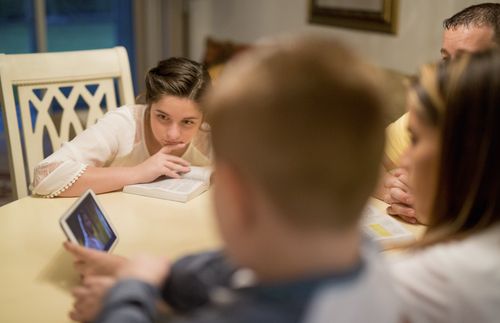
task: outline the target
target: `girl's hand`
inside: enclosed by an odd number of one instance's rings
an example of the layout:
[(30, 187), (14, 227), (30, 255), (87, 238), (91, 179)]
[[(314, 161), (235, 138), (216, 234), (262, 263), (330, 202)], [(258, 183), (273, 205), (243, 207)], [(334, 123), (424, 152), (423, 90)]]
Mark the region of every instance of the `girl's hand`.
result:
[(139, 182), (145, 183), (150, 182), (163, 175), (173, 178), (180, 178), (180, 174), (190, 172), (189, 163), (182, 158), (169, 154), (173, 151), (184, 147), (186, 144), (181, 145), (163, 147), (155, 154), (137, 166), (135, 170), (139, 178)]

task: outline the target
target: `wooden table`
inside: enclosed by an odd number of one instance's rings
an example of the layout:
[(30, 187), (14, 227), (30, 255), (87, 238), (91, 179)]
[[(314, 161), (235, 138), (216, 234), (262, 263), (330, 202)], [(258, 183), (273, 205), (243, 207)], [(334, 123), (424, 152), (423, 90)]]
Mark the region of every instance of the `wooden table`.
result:
[[(65, 237), (58, 223), (60, 217), (76, 199), (64, 198), (49, 199), (26, 197), (6, 205), (0, 208), (0, 322), (13, 323), (35, 322), (48, 323), (71, 322), (67, 315), (72, 305), (70, 289), (78, 283), (79, 278), (73, 269), (72, 258), (64, 250), (62, 246)], [(118, 232), (119, 242), (113, 253), (129, 256), (146, 251), (152, 254), (168, 256), (174, 259), (185, 254), (219, 246), (219, 242), (212, 218), (211, 192), (206, 192), (185, 204), (117, 192), (97, 196)], [(423, 233), (423, 227), (403, 224), (418, 237)], [(371, 203), (381, 210), (385, 209), (385, 203), (373, 199)]]
[[(73, 269), (72, 259), (62, 246), (65, 237), (58, 223), (60, 217), (76, 198), (65, 198), (47, 199), (26, 197), (6, 205), (0, 208), (0, 322), (10, 323), (37, 322), (47, 323), (70, 322), (67, 314), (72, 304), (70, 289), (77, 284), (79, 278)], [(216, 248), (219, 244), (212, 218), (211, 192), (206, 192), (186, 204), (116, 192), (97, 196), (118, 232), (119, 241), (113, 253), (129, 256), (146, 251), (151, 254), (168, 256), (174, 259), (184, 254), (210, 248)]]

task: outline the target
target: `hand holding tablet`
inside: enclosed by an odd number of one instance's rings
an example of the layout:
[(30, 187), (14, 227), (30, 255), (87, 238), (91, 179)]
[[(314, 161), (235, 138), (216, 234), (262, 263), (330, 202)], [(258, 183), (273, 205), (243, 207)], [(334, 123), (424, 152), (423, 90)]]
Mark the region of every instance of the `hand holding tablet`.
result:
[(93, 191), (89, 189), (76, 201), (60, 219), (60, 224), (69, 241), (76, 243), (85, 247), (103, 251), (109, 251), (117, 244), (118, 240), (116, 232), (106, 216)]

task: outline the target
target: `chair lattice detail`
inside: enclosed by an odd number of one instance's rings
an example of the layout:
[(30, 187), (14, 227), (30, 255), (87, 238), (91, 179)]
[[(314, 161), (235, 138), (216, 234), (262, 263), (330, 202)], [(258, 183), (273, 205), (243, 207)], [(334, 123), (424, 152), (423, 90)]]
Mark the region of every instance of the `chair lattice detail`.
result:
[(0, 99), (6, 132), (8, 145), (10, 174), (15, 197), (19, 198), (29, 194), (28, 185), (31, 181), (34, 168), (48, 153), (59, 148), (64, 142), (68, 141), (101, 118), (105, 112), (116, 108), (121, 105), (134, 103), (134, 95), (127, 53), (123, 47), (83, 51), (25, 54), (0, 54)]
[[(79, 133), (97, 121), (104, 114), (101, 103), (105, 98), (105, 106), (108, 111), (116, 108), (116, 99), (112, 79), (107, 79), (91, 82), (72, 82), (70, 86), (64, 83), (58, 83), (42, 86), (18, 86), (20, 107), (24, 136), (28, 141), (40, 143), (31, 147), (30, 155), (46, 157), (43, 150), (44, 146), (44, 133), (47, 133), (52, 147), (60, 147), (62, 143), (71, 140), (72, 135)], [(54, 115), (50, 110), (54, 103), (54, 99), (62, 109), (60, 115)], [(31, 175), (38, 161), (28, 158), (28, 168)], [(80, 97), (86, 104), (83, 110), (74, 109)], [(93, 95), (86, 86), (98, 86)], [(62, 88), (69, 88), (70, 92), (68, 96), (63, 95)], [(42, 91), (43, 95), (41, 99), (36, 95), (34, 91)], [(35, 114), (30, 113), (32, 109), (36, 109)], [(74, 133), (70, 132), (72, 126)], [(86, 120), (81, 120), (86, 115)], [(58, 124), (55, 119), (59, 119)]]

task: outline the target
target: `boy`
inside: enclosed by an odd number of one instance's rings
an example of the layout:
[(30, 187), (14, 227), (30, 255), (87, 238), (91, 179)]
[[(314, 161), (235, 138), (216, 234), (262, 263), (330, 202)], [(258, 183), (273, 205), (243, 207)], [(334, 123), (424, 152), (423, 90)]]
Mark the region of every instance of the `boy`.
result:
[[(387, 278), (380, 273), (374, 251), (364, 246), (358, 223), (361, 212), (376, 182), (384, 143), (382, 116), (382, 102), (376, 84), (375, 72), (337, 42), (312, 37), (296, 39), (252, 50), (230, 65), (205, 103), (212, 132), (215, 155), (215, 177), (214, 196), (218, 228), (225, 245), (224, 252), (207, 253), (182, 259), (170, 268), (164, 261), (138, 260), (125, 265), (118, 273), (119, 281), (108, 293), (97, 322), (149, 322), (155, 318), (155, 301), (160, 291), (163, 299), (175, 310), (185, 313), (181, 322), (297, 322), (307, 319), (315, 320), (317, 311), (334, 308), (342, 322), (354, 317), (362, 321), (380, 321), (389, 322), (397, 320), (396, 305), (387, 299), (391, 294)], [(87, 289), (77, 294), (77, 303), (84, 304), (86, 299), (100, 299), (104, 289), (88, 278)], [(354, 302), (325, 303), (324, 295), (340, 298), (344, 295)]]

